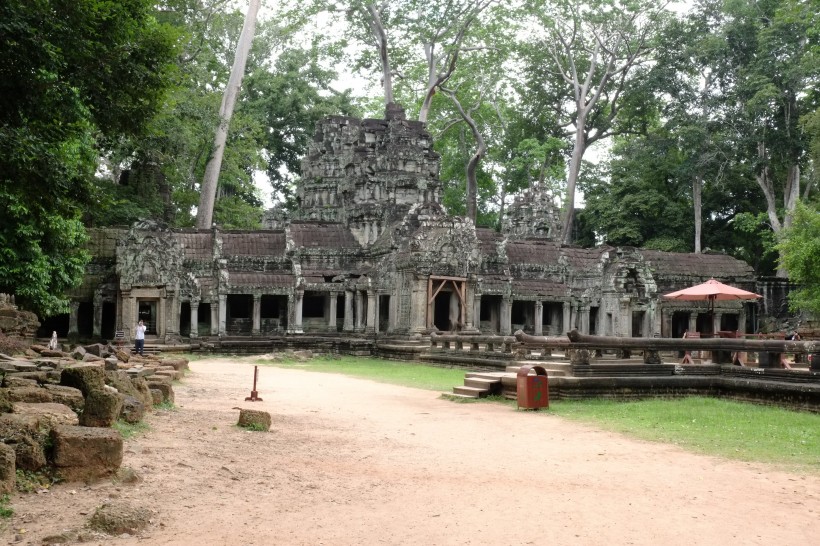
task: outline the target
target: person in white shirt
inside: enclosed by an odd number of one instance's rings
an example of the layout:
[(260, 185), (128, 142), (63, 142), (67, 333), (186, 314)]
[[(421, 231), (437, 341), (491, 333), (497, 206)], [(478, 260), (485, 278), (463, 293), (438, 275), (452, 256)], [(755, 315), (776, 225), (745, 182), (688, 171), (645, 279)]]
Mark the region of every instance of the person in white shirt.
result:
[(142, 356), (144, 353), (144, 347), (146, 327), (141, 319), (135, 329), (135, 353)]

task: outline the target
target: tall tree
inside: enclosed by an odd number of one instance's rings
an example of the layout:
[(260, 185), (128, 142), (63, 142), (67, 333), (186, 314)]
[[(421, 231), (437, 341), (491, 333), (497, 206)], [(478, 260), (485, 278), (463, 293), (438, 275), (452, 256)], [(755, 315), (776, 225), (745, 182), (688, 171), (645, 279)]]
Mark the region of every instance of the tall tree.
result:
[[(724, 93), (732, 99), (732, 108), (727, 108), (727, 123), (731, 123), (737, 131), (738, 148), (744, 160), (753, 165), (753, 175), (765, 198), (769, 226), (776, 235), (789, 227), (800, 195), (801, 171), (806, 164), (808, 143), (799, 121), (802, 116), (816, 109), (818, 100), (816, 85), (820, 72), (817, 51), (820, 46), (820, 15), (816, 2), (803, 0), (758, 0), (753, 2), (728, 1), (723, 5), (725, 21), (722, 31), (726, 46), (723, 61), (718, 68)], [(781, 267), (777, 275), (786, 276), (786, 270)]]
[(91, 186), (104, 138), (140, 133), (161, 103), (169, 81), (177, 35), (156, 21), (151, 0), (94, 1), (9, 0), (0, 4), (0, 147), (0, 279), (0, 292), (17, 293), (17, 302), (45, 316), (67, 311), (66, 290), (81, 280), (87, 258), (82, 246), (86, 234), (80, 220), (83, 209), (95, 206)]
[(260, 6), (260, 0), (250, 0), (249, 5), (241, 35), (238, 44), (229, 82), (225, 90), (220, 110), (220, 120), (216, 132), (213, 149), (203, 179), (196, 225), (200, 229), (210, 228), (212, 221), (218, 181), (229, 127), (235, 104), (239, 93), (254, 35), (258, 10)]
[[(572, 128), (568, 133), (573, 144), (567, 175), (567, 184), (564, 202), (565, 212), (561, 240), (566, 243), (570, 242), (574, 214), (576, 186), (584, 156), (591, 144), (618, 133), (616, 121), (625, 98), (625, 93), (638, 68), (650, 60), (653, 47), (652, 37), (661, 29), (665, 14), (665, 3), (659, 4), (652, 0), (621, 1), (617, 0), (561, 0), (553, 1), (533, 0), (525, 3), (540, 31), (530, 51), (546, 53), (541, 62), (548, 63), (550, 75), (541, 84), (551, 86), (554, 80), (562, 83), (562, 88), (553, 91), (554, 108), (562, 126)], [(532, 58), (539, 59), (537, 53)]]

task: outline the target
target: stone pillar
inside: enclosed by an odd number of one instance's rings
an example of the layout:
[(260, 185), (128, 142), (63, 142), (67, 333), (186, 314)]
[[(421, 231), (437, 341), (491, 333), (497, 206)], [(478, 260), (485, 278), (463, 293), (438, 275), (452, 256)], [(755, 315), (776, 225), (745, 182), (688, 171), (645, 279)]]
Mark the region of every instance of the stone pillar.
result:
[(376, 333), (377, 327), (377, 296), (375, 290), (367, 290), (366, 322), (365, 333), (372, 334)]
[(399, 297), (397, 292), (393, 292), (389, 297), (388, 316), (388, 332), (392, 332), (396, 329), (397, 323), (398, 311), (398, 307)]
[(540, 299), (534, 302), (534, 335), (539, 336), (543, 335), (543, 303)]
[(746, 306), (744, 303), (741, 309), (738, 314), (738, 333), (747, 333), (746, 326), (747, 317), (746, 314)]
[(190, 332), (189, 337), (193, 339), (198, 338), (198, 318), (199, 300), (192, 300), (190, 303)]
[(713, 315), (712, 332), (715, 337), (717, 337), (717, 333), (720, 329), (722, 318), (723, 312), (714, 312)]
[(590, 326), (589, 321), (590, 313), (590, 309), (589, 305), (583, 304), (579, 306), (579, 331), (583, 334), (589, 334)]
[(337, 292), (329, 292), (327, 297), (328, 309), (328, 314), (327, 321), (328, 331), (333, 332), (337, 331)]
[(698, 315), (697, 311), (690, 311), (689, 318), (689, 324), (688, 331), (693, 333), (697, 332), (697, 319)]
[(251, 334), (254, 336), (260, 335), (261, 327), (261, 294), (254, 294), (253, 297), (252, 322), (252, 330)]
[(226, 335), (227, 317), (227, 295), (221, 293), (218, 297), (219, 302), (218, 307), (218, 335), (221, 337)]
[(512, 334), (511, 329), (511, 321), (512, 301), (506, 297), (503, 297), (501, 302), (500, 331), (500, 335), (508, 336)]
[(304, 333), (303, 326), (303, 310), (304, 290), (298, 290), (295, 292), (293, 314), (293, 325), (291, 333), (300, 334)]
[(214, 336), (218, 335), (219, 331), (219, 300), (215, 301), (217, 302), (211, 301), (210, 308), (211, 313), (210, 330), (210, 335)]
[(78, 314), (80, 303), (76, 301), (71, 301), (70, 304), (69, 320), (68, 337), (71, 340), (75, 340), (79, 337), (78, 326)]
[(365, 302), (363, 292), (360, 290), (356, 290), (355, 295), (355, 331), (360, 332), (364, 330), (364, 308)]
[(131, 337), (130, 320), (132, 305), (132, 299), (130, 296), (130, 290), (123, 290), (120, 295), (119, 299), (119, 303), (117, 311), (117, 320), (116, 329), (123, 332), (123, 342), (127, 343), (130, 342)]
[(660, 312), (661, 316), (661, 334), (663, 338), (663, 336), (670, 337), (672, 336), (673, 314), (672, 310), (668, 310), (661, 308)]
[(563, 313), (562, 318), (562, 322), (558, 331), (558, 335), (563, 335), (571, 330), (571, 303), (568, 301), (564, 301), (562, 305)]
[(95, 293), (94, 297), (93, 306), (93, 330), (92, 334), (94, 339), (100, 339), (101, 337), (102, 314), (103, 302), (102, 295), (99, 293)]
[(481, 325), (481, 294), (475, 294), (473, 298), (473, 321), (476, 331), (480, 331)]
[(353, 292), (350, 290), (345, 290), (345, 301), (344, 316), (343, 331), (353, 331), (354, 327), (354, 317), (353, 296)]

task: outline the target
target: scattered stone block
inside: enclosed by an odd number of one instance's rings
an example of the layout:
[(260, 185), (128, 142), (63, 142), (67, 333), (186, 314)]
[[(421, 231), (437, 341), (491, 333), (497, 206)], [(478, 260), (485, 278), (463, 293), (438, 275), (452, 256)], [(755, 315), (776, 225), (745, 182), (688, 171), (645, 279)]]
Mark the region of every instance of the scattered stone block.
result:
[(107, 357), (104, 361), (104, 366), (106, 371), (115, 371), (119, 369), (119, 361), (114, 357)]
[(271, 417), (269, 413), (264, 411), (247, 409), (240, 409), (240, 413), (238, 422), (238, 426), (251, 429), (269, 431), (271, 424)]
[(53, 398), (50, 392), (46, 389), (39, 386), (22, 386), (20, 387), (12, 387), (8, 389), (8, 399), (13, 402), (30, 402), (34, 403), (43, 402), (52, 402)]
[(151, 388), (149, 391), (152, 397), (152, 405), (158, 405), (162, 403), (164, 398), (163, 392), (158, 389)]
[(3, 387), (7, 388), (30, 387), (38, 388), (40, 384), (37, 380), (26, 377), (21, 377), (16, 374), (11, 374), (5, 376), (3, 380)]
[(53, 402), (63, 404), (67, 406), (77, 413), (81, 413), (85, 404), (85, 400), (81, 392), (78, 388), (49, 384), (44, 385), (44, 387), (52, 396)]
[(0, 494), (6, 494), (14, 491), (16, 483), (16, 454), (14, 448), (4, 443), (0, 443)]
[(16, 360), (11, 362), (14, 366), (15, 370), (19, 372), (37, 372), (37, 365), (29, 361), (24, 361)]
[(122, 407), (122, 397), (118, 394), (101, 389), (88, 393), (85, 397), (85, 403), (84, 408), (79, 420), (80, 425), (84, 427), (110, 427), (116, 422), (120, 414)]
[(176, 371), (181, 371), (189, 369), (189, 361), (184, 358), (163, 358), (161, 362), (165, 366), (172, 366)]
[(105, 346), (101, 344), (97, 343), (98, 344), (93, 344), (84, 346), (86, 353), (99, 357), (103, 357), (107, 351)]
[(170, 403), (174, 403), (175, 398), (173, 389), (170, 383), (171, 382), (167, 382), (150, 380), (147, 383), (149, 389), (154, 390), (159, 390), (162, 394), (162, 399), (160, 403), (166, 402)]
[(40, 355), (44, 357), (59, 358), (66, 356), (63, 352), (58, 350), (44, 349), (44, 350), (40, 352)]
[(45, 444), (46, 436), (41, 430), (39, 417), (35, 415), (0, 414), (0, 437), (4, 443), (12, 447), (15, 452), (16, 467), (25, 470), (38, 471), (46, 465)]
[(76, 360), (82, 360), (83, 358), (86, 353), (85, 349), (82, 347), (77, 347), (72, 351), (71, 352), (71, 357)]
[(105, 383), (105, 373), (103, 367), (98, 364), (80, 364), (66, 368), (62, 370), (60, 384), (66, 386), (77, 388), (86, 396), (91, 392), (97, 390), (102, 390)]
[(80, 359), (84, 362), (103, 362), (104, 364), (104, 359), (101, 357), (88, 353), (87, 353)]
[(131, 357), (129, 353), (120, 349), (116, 349), (118, 350), (115, 350), (115, 355), (119, 361), (123, 362), (128, 363)]
[(125, 421), (132, 424), (140, 422), (144, 417), (146, 410), (145, 406), (141, 401), (134, 397), (126, 394), (121, 394), (120, 396), (122, 400), (122, 408), (119, 416)]
[(78, 415), (69, 407), (63, 404), (57, 403), (34, 403), (18, 402), (13, 404), (13, 413), (17, 415), (32, 416), (37, 417), (41, 425), (46, 424), (48, 429), (61, 425), (79, 425), (79, 420)]
[(51, 430), (51, 437), (53, 445), (53, 462), (57, 476), (66, 481), (91, 481), (113, 475), (122, 464), (123, 452), (123, 439), (117, 431), (109, 428), (74, 426), (58, 426)]
[(135, 534), (145, 529), (151, 523), (153, 514), (151, 510), (143, 507), (139, 507), (123, 501), (118, 501), (105, 504), (96, 509), (88, 524), (91, 529), (111, 535)]

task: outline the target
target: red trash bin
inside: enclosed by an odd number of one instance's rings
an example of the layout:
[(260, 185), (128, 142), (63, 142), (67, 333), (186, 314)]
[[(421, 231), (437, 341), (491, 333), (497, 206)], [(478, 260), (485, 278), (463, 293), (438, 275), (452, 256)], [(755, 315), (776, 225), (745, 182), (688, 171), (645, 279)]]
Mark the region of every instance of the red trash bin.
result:
[[(519, 408), (530, 409), (549, 408), (549, 389), (547, 371), (541, 366), (524, 365), (520, 367), (517, 373), (517, 402)], [(530, 375), (531, 370), (535, 372), (535, 375)]]

